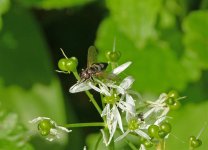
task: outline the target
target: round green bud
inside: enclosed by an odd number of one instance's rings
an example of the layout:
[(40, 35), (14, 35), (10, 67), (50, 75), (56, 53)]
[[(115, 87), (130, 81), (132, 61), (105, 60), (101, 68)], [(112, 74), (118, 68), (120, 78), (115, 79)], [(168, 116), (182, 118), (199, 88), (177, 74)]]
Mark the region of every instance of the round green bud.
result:
[(176, 99), (179, 97), (178, 92), (174, 91), (176, 90), (172, 90), (168, 93), (168, 97), (170, 97)]
[(176, 110), (180, 108), (181, 104), (179, 101), (174, 101), (176, 102), (172, 105), (169, 105), (169, 108), (172, 110)]
[(196, 140), (196, 137), (194, 136), (190, 136), (189, 138), (189, 142), (190, 141)]
[(145, 143), (146, 139), (142, 137), (140, 139), (140, 143), (143, 144)]
[(171, 124), (167, 122), (164, 122), (160, 124), (160, 130), (161, 130), (167, 133), (170, 133), (172, 129)]
[(65, 67), (67, 72), (68, 71), (72, 71), (72, 72), (76, 71), (77, 66), (78, 64), (78, 60), (74, 57), (72, 57), (66, 60), (66, 62)]
[(66, 63), (67, 59), (65, 58), (61, 58), (58, 62), (58, 68), (62, 71), (67, 71), (66, 67)]
[(192, 148), (196, 148), (202, 145), (202, 141), (200, 139), (197, 139), (190, 141), (190, 144)]
[(78, 65), (78, 61), (76, 57), (72, 57), (68, 59), (67, 58), (63, 58), (58, 61), (58, 68), (62, 71), (69, 71), (67, 72), (73, 71), (71, 72), (76, 71), (77, 65)]
[(143, 143), (146, 148), (149, 148), (153, 146), (153, 143), (150, 141), (147, 140)]
[(38, 129), (41, 135), (46, 136), (49, 134), (50, 134), (50, 130), (53, 126), (50, 121), (50, 120), (45, 119), (45, 120), (40, 121), (38, 124)]
[(120, 59), (121, 55), (122, 54), (118, 51), (108, 51), (106, 54), (106, 56), (108, 60), (108, 61), (112, 62), (116, 62)]
[(175, 99), (172, 97), (168, 97), (166, 101), (166, 104), (169, 105), (173, 105), (175, 103)]
[(156, 137), (157, 139), (158, 135), (159, 127), (156, 125), (150, 125), (148, 129), (148, 135), (151, 137)]
[(158, 136), (163, 139), (164, 137), (165, 139), (165, 137), (168, 133), (165, 132), (161, 130), (158, 131)]

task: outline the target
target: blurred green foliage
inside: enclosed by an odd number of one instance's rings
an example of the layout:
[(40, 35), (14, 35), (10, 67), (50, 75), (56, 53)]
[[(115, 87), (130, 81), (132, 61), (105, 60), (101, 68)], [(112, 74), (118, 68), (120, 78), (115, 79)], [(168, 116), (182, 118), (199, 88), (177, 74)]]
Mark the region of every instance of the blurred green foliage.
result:
[[(134, 64), (127, 70), (126, 74), (132, 75), (136, 80), (134, 85), (134, 89), (146, 95), (155, 95), (173, 89), (177, 90), (188, 97), (180, 111), (173, 114), (173, 134), (167, 144), (169, 150), (182, 148), (187, 149), (188, 145), (187, 140), (189, 136), (195, 135), (195, 137), (208, 119), (200, 116), (206, 116), (207, 112), (207, 101), (208, 96), (207, 92), (208, 76), (207, 72), (208, 66), (208, 4), (207, 0), (196, 1), (192, 0), (144, 0), (107, 0), (103, 1), (87, 0), (16, 0), (12, 1), (8, 0), (0, 0), (0, 102), (3, 108), (7, 110), (1, 117), (0, 121), (3, 125), (7, 123), (7, 120), (11, 121), (11, 125), (0, 134), (0, 149), (22, 149), (44, 149), (49, 146), (52, 150), (59, 149), (63, 149), (67, 142), (67, 137), (55, 144), (40, 142), (40, 138), (36, 138), (32, 139), (33, 147), (29, 143), (19, 148), (17, 142), (10, 141), (8, 137), (12, 134), (25, 136), (29, 133), (25, 132), (33, 128), (27, 122), (37, 116), (48, 116), (60, 123), (65, 123), (67, 116), (72, 120), (75, 120), (70, 106), (67, 106), (67, 115), (65, 110), (63, 94), (62, 90), (60, 86), (60, 82), (54, 74), (51, 56), (56, 55), (47, 48), (55, 43), (45, 43), (49, 40), (44, 35), (42, 25), (35, 15), (47, 12), (60, 13), (59, 9), (66, 10), (72, 10), (78, 20), (80, 16), (75, 14), (86, 6), (99, 7), (107, 9), (103, 14), (105, 17), (101, 22), (98, 29), (94, 29), (97, 34), (96, 38), (94, 42), (100, 53), (99, 57), (100, 61), (106, 61), (105, 54), (107, 51), (112, 50), (114, 38), (116, 38), (116, 50), (121, 51), (122, 55), (120, 63), (131, 60)], [(80, 149), (82, 141), (80, 135), (71, 133), (69, 147), (73, 149)], [(93, 142), (97, 139), (97, 135), (90, 135), (86, 142), (91, 150), (93, 146)], [(204, 135), (208, 132), (206, 128), (201, 137), (203, 144), (199, 149), (207, 149), (208, 146)], [(67, 42), (68, 36), (55, 37)], [(77, 32), (77, 36), (84, 34), (78, 29), (72, 29)], [(86, 39), (80, 39), (76, 45), (81, 45)], [(42, 15), (47, 20), (51, 17)], [(20, 124), (24, 129), (18, 130)], [(56, 28), (63, 28), (61, 24)], [(85, 50), (78, 51), (84, 54)], [(4, 129), (0, 126), (0, 132)], [(56, 15), (57, 22), (60, 21)], [(69, 41), (68, 45), (74, 43)], [(50, 32), (59, 32), (51, 30)], [(181, 139), (179, 141), (175, 136)], [(87, 7), (90, 11), (91, 7)]]

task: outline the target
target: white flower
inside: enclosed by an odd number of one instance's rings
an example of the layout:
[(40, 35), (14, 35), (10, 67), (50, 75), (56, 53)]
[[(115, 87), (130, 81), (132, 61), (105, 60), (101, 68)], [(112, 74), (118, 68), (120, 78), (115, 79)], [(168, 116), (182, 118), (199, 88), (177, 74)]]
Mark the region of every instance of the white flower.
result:
[(115, 83), (111, 83), (105, 84), (110, 88), (108, 92), (109, 93), (111, 93), (111, 96), (107, 96), (103, 99), (105, 99), (105, 103), (107, 103), (101, 114), (101, 118), (102, 117), (106, 116), (106, 121), (110, 136), (106, 143), (105, 142), (106, 145), (110, 144), (110, 143), (118, 125), (121, 131), (124, 132), (120, 113), (119, 111), (119, 107), (124, 113), (125, 111), (127, 115), (128, 114), (135, 115), (135, 105), (134, 100), (127, 90), (130, 89), (131, 86), (134, 80), (132, 77), (126, 77), (120, 84), (118, 87)]
[(140, 148), (139, 150), (146, 150), (145, 146), (142, 144), (141, 143)]
[[(69, 90), (70, 93), (75, 93), (85, 91), (92, 89), (93, 89), (98, 92), (102, 94), (104, 94), (110, 96), (110, 93), (107, 93), (106, 87), (103, 87), (104, 83), (99, 80), (95, 78), (92, 79), (95, 81), (90, 80), (82, 81), (82, 80), (77, 82), (77, 83), (72, 86)], [(114, 71), (110, 72), (115, 75), (117, 75), (124, 71), (124, 70), (128, 68), (131, 63), (132, 62), (127, 62), (123, 64), (112, 70)], [(98, 83), (99, 88), (96, 86)]]
[(134, 117), (136, 116), (128, 115), (127, 119), (128, 127), (127, 131), (125, 132), (115, 140), (115, 142), (119, 141), (123, 139), (125, 137), (130, 133), (132, 132), (135, 133), (140, 136), (148, 140), (150, 140), (151, 139), (148, 134), (147, 134), (142, 130), (145, 130), (147, 125), (142, 121), (141, 122), (140, 118)]
[(134, 94), (138, 96), (139, 95), (138, 93), (131, 90), (130, 89), (132, 85), (135, 80), (134, 81), (133, 77), (129, 76), (127, 77), (121, 82), (119, 86), (116, 85), (111, 83), (107, 83), (107, 86), (113, 88), (115, 88), (117, 90), (117, 94), (122, 96), (120, 100), (118, 104), (117, 102), (117, 106), (121, 108), (122, 110), (130, 113), (135, 114), (135, 102), (132, 96), (130, 95), (133, 94)]
[(117, 126), (118, 123), (119, 127), (123, 133), (123, 129), (121, 117), (118, 109), (116, 106), (117, 105), (113, 105), (112, 109), (110, 108), (110, 104), (107, 104), (104, 109), (101, 115), (102, 117), (105, 116), (106, 116), (106, 121), (110, 136), (108, 140), (107, 139), (105, 135), (104, 136), (104, 132), (102, 132), (104, 141), (104, 143), (107, 145), (105, 146), (109, 145), (116, 130)]
[[(45, 133), (44, 134), (44, 135), (48, 141), (53, 141), (55, 139), (59, 139), (62, 134), (64, 133), (68, 133), (72, 131), (73, 130), (68, 130), (67, 128), (60, 126), (58, 126), (56, 122), (51, 119), (47, 117), (38, 117), (28, 122), (35, 124), (38, 124), (38, 128), (41, 134)], [(41, 128), (41, 124), (42, 122), (43, 126)]]
[[(148, 101), (146, 102), (150, 105), (147, 107), (150, 107), (150, 111), (149, 109), (145, 114), (144, 112), (144, 118), (146, 118), (153, 114), (157, 114), (158, 118), (163, 118), (161, 117), (166, 116), (170, 109), (169, 108), (165, 102), (168, 97), (169, 96), (165, 93), (162, 93), (157, 100), (153, 102), (154, 101)], [(159, 116), (158, 114), (159, 112)]]

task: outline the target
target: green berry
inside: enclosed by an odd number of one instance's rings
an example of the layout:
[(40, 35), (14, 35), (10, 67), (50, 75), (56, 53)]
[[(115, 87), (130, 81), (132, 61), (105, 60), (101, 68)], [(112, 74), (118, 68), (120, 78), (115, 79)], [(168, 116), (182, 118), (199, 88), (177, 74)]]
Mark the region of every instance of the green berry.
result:
[(190, 141), (196, 140), (196, 137), (194, 136), (190, 136), (189, 138), (189, 142)]
[(179, 101), (174, 101), (176, 102), (172, 105), (169, 105), (169, 108), (172, 110), (176, 110), (180, 108), (181, 104)]
[(121, 55), (122, 54), (118, 51), (108, 51), (106, 54), (107, 59), (111, 62), (116, 62), (120, 59)]
[(150, 125), (148, 129), (148, 133), (150, 137), (158, 137), (157, 134), (158, 136), (159, 127), (156, 125)]
[(38, 129), (41, 135), (46, 136), (49, 134), (50, 134), (50, 130), (53, 126), (50, 121), (50, 120), (45, 119), (45, 120), (40, 121), (38, 125)]
[(145, 142), (143, 143), (146, 148), (149, 148), (153, 146), (153, 143), (151, 141), (145, 140), (147, 141), (143, 141)]
[(170, 133), (172, 128), (170, 123), (164, 122), (160, 125), (160, 130), (161, 130), (167, 133)]
[(72, 72), (76, 71), (77, 66), (78, 64), (78, 60), (74, 57), (72, 57), (66, 60), (66, 62), (65, 67), (67, 72), (68, 71), (72, 71)]
[(59, 60), (58, 63), (58, 68), (62, 71), (67, 71), (66, 67), (66, 63), (67, 59), (65, 58), (63, 58)]
[(168, 133), (165, 132), (161, 130), (158, 131), (158, 136), (163, 139), (164, 137), (165, 139), (165, 137)]
[(177, 99), (179, 95), (177, 94), (179, 93), (173, 90), (172, 90), (168, 93), (168, 97), (172, 97), (171, 98)]
[(140, 143), (143, 144), (145, 143), (146, 139), (142, 137), (140, 139)]
[(190, 144), (192, 148), (196, 148), (202, 145), (202, 141), (200, 139), (197, 139), (190, 141)]
[(58, 68), (62, 71), (68, 71), (68, 72), (72, 71), (76, 71), (77, 65), (78, 65), (78, 61), (77, 58), (73, 57), (72, 57), (68, 59), (67, 58), (63, 58), (59, 60), (58, 64)]
[(172, 97), (168, 97), (166, 101), (166, 104), (169, 105), (173, 105), (175, 103), (175, 99)]

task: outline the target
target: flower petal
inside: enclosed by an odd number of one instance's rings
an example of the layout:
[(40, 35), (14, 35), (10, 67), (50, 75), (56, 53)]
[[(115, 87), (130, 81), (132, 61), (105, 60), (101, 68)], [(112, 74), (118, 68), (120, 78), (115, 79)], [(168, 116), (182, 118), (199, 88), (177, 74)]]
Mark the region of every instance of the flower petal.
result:
[(94, 85), (93, 86), (92, 82), (88, 82), (89, 87), (90, 87), (96, 91), (100, 93), (102, 93), (100, 89)]
[(146, 139), (150, 140), (151, 139), (148, 134), (147, 134), (141, 130), (137, 129), (133, 131), (137, 132), (136, 133), (142, 137), (144, 137)]
[(126, 130), (128, 131), (124, 132), (124, 134), (123, 134), (117, 138), (116, 138), (114, 142), (117, 142), (123, 139), (123, 138), (129, 134), (130, 130)]
[(64, 127), (60, 126), (56, 126), (56, 128), (66, 132), (68, 133), (73, 131), (71, 130), (70, 130)]
[(141, 143), (140, 148), (139, 150), (146, 150), (145, 146), (142, 144)]
[(72, 86), (69, 90), (70, 93), (76, 93), (89, 90), (92, 88), (86, 83), (88, 82), (78, 82)]
[(103, 142), (107, 147), (108, 143), (107, 145), (108, 141), (107, 143), (107, 138), (103, 129), (99, 130), (101, 131), (103, 138)]
[(149, 110), (145, 113), (144, 113), (143, 117), (144, 119), (150, 116), (155, 110), (155, 108), (152, 108)]
[(106, 104), (106, 105), (103, 110), (101, 114), (101, 117), (105, 116), (107, 113), (108, 111), (109, 113), (110, 108), (110, 104)]
[(135, 106), (135, 102), (133, 98), (131, 98), (133, 97), (128, 94), (126, 94), (126, 101), (127, 103), (132, 105)]
[(122, 120), (119, 112), (117, 107), (114, 105), (114, 111), (113, 109), (114, 116), (115, 116), (117, 121), (118, 121), (119, 128), (120, 128), (122, 132), (124, 132), (123, 129)]
[(128, 61), (130, 62), (127, 62), (119, 66), (112, 71), (113, 74), (117, 75), (124, 71), (125, 69), (129, 67), (129, 64), (130, 66), (132, 62)]
[(47, 117), (38, 117), (36, 118), (32, 119), (34, 120), (29, 121), (29, 123), (36, 123), (42, 120), (46, 120), (44, 119), (52, 121), (51, 120), (51, 119)]
[(135, 80), (134, 79), (132, 76), (129, 76), (127, 77), (123, 80), (119, 86), (120, 87), (121, 87), (126, 90), (127, 89), (129, 89)]

